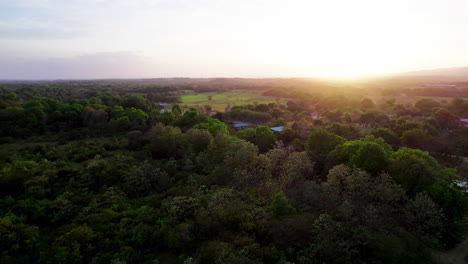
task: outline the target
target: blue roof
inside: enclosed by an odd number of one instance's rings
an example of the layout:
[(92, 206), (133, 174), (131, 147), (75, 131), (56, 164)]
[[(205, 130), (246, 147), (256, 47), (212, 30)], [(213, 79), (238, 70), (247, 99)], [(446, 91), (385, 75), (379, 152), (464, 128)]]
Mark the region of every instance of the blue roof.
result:
[(246, 123), (237, 123), (233, 125), (235, 126), (233, 127), (241, 127), (248, 126), (248, 124)]
[(280, 126), (278, 127), (271, 127), (271, 130), (278, 132), (280, 132), (284, 131), (285, 127), (284, 129), (284, 126)]

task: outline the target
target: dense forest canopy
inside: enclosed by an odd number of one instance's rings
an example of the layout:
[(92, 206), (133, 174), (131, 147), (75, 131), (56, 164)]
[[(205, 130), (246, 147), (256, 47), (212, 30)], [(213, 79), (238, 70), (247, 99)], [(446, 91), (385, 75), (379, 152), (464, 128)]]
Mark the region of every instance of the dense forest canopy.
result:
[[(390, 81), (386, 83), (364, 82), (347, 84), (334, 81), (298, 79), (198, 79), (177, 78), (172, 79), (0, 82), (0, 263), (427, 263), (436, 262), (434, 254), (455, 247), (467, 235), (468, 127), (468, 92), (466, 84), (435, 87), (413, 82)], [(186, 107), (180, 98), (186, 93), (229, 92), (239, 90), (286, 99), (285, 103), (256, 103), (230, 106), (223, 111), (213, 112), (209, 104), (201, 107)], [(234, 126), (239, 122), (246, 122), (246, 127)], [(282, 127), (281, 131), (273, 131), (270, 127)]]

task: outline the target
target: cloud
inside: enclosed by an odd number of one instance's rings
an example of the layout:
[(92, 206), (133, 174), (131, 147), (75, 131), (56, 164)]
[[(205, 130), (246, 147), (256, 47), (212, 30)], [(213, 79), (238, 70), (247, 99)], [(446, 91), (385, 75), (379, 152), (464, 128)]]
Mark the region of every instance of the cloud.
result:
[(77, 30), (69, 31), (60, 29), (52, 28), (30, 27), (17, 27), (4, 25), (0, 25), (0, 39), (68, 39), (77, 37), (84, 34), (84, 32)]
[(88, 54), (74, 57), (46, 59), (31, 59), (20, 57), (8, 57), (0, 58), (4, 63), (0, 64), (0, 79), (90, 79), (113, 78), (138, 78), (167, 76), (169, 67), (156, 63), (154, 59), (131, 52), (106, 52), (102, 53)]

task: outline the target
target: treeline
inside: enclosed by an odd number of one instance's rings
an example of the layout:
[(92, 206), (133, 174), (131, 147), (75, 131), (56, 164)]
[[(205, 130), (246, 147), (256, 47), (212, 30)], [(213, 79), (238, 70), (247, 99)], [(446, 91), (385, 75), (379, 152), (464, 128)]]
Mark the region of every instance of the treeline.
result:
[(409, 96), (417, 96), (440, 97), (453, 97), (468, 98), (468, 87), (464, 87), (467, 85), (463, 83), (462, 87), (427, 87), (409, 88), (405, 88), (383, 89), (381, 93), (385, 96), (399, 96), (403, 94)]

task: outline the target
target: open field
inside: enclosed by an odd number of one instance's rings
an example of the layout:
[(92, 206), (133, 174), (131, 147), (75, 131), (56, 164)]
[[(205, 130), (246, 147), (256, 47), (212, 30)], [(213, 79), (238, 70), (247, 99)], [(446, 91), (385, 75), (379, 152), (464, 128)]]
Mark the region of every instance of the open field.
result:
[[(210, 105), (213, 110), (224, 110), (228, 105), (232, 107), (232, 106), (249, 104), (256, 102), (260, 104), (277, 103), (286, 103), (287, 100), (283, 98), (277, 98), (268, 96), (264, 96), (260, 94), (255, 93), (251, 91), (247, 91), (239, 90), (240, 91), (233, 92), (219, 93), (215, 92), (197, 93), (187, 94), (181, 97), (182, 101), (182, 106), (195, 107), (203, 107), (206, 105)], [(208, 99), (211, 95), (211, 100)]]

